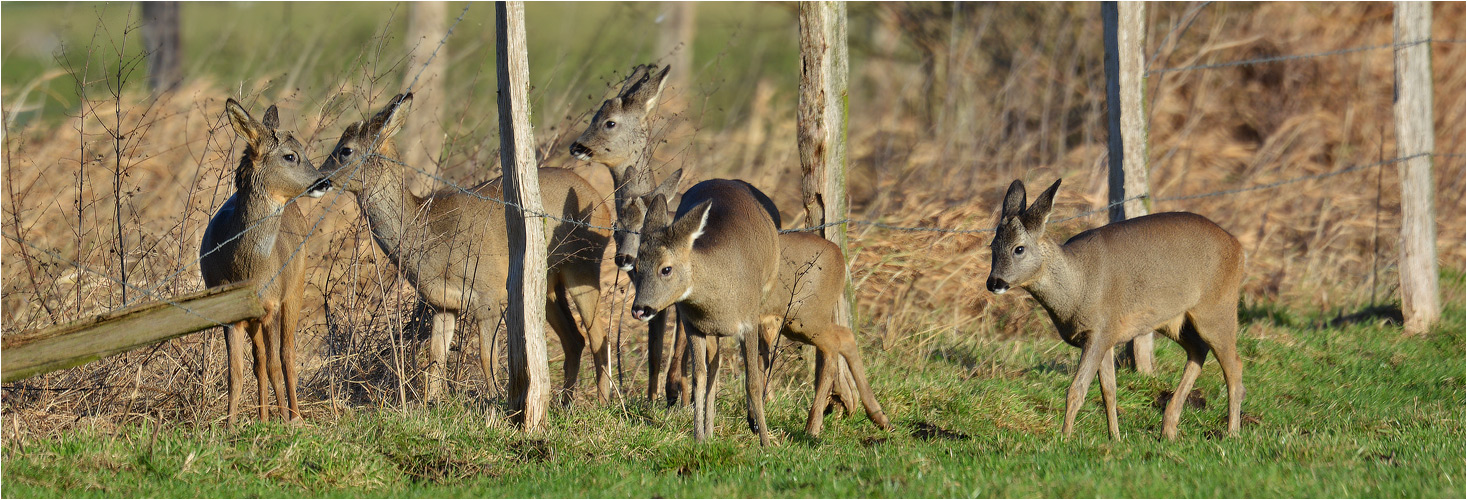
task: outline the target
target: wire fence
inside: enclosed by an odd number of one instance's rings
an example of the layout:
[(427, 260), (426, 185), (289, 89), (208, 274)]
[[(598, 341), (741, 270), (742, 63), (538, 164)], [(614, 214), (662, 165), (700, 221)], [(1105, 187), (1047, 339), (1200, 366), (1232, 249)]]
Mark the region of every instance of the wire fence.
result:
[[(173, 271), (150, 287), (139, 287), (67, 258), (52, 250), (35, 245), (9, 232), (2, 233), (4, 237), (45, 254), (56, 263), (72, 267), (87, 274), (99, 276), (139, 294), (123, 304), (124, 308), (143, 298), (165, 303), (221, 326), (228, 326), (159, 294), (159, 289), (201, 263), (206, 257), (222, 250), (226, 244), (233, 242), (258, 229), (269, 219), (282, 216), (283, 208), (256, 222), (210, 249), (201, 251), (199, 257)], [(1304, 175), (1269, 183), (1186, 195), (1156, 197), (1146, 194), (1134, 196), (1052, 221), (1060, 223), (1095, 215), (1132, 201), (1149, 198), (1159, 202), (1180, 201), (1232, 195), (1278, 188), (1296, 183), (1329, 178), (1389, 165), (1425, 156), (1460, 159), (1466, 157), (1463, 153), (1424, 153), (1351, 166), (1325, 173)], [(362, 174), (362, 168), (369, 159), (387, 161), (429, 177), (448, 191), (499, 204), (528, 217), (541, 218), (606, 231), (630, 231), (612, 226), (604, 226), (541, 211), (532, 211), (503, 199), (485, 194), (413, 165), (380, 154), (358, 155), (343, 168), (351, 168), (346, 178), (351, 179)], [(1150, 70), (1144, 72), (1146, 76), (1284, 62), (1315, 58), (1340, 56), (1390, 48), (1397, 49), (1427, 43), (1467, 44), (1461, 39), (1425, 39), (1410, 42), (1356, 47), (1314, 53), (1278, 56)], [(780, 233), (809, 232), (842, 225), (862, 225), (892, 231), (974, 235), (995, 232), (995, 227), (973, 228), (956, 228), (895, 225), (880, 221), (847, 217), (813, 226), (781, 229)], [(469, 10), (469, 4), (465, 7), (406, 86), (409, 93), (413, 90), (423, 73), (452, 35)], [(318, 230), (344, 192), (338, 188), (327, 209), (317, 218), (285, 262), (292, 260)], [(1196, 12), (1211, 2), (1206, 2), (1189, 10), (1163, 40), (1162, 45), (1177, 36), (1196, 20)], [(286, 270), (282, 267), (272, 274), (261, 289), (268, 287)], [(380, 132), (373, 138), (372, 149), (387, 139)], [(305, 192), (289, 199), (286, 204), (295, 203)], [(1152, 56), (1148, 64), (1156, 61), (1159, 52)]]

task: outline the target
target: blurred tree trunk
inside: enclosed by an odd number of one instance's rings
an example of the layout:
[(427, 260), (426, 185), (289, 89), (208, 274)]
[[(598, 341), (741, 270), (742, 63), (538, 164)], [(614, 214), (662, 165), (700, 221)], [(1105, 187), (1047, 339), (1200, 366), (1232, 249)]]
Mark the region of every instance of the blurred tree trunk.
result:
[(688, 1), (679, 1), (664, 4), (665, 13), (659, 35), (657, 54), (660, 57), (670, 57), (667, 61), (671, 68), (665, 85), (674, 91), (665, 94), (672, 99), (662, 98), (665, 113), (672, 114), (680, 112), (686, 105), (693, 67), (694, 43), (696, 35), (696, 3)]
[[(510, 406), (527, 432), (540, 430), (545, 426), (549, 396), (548, 362), (544, 332), (547, 258), (543, 220), (529, 215), (542, 213), (535, 149), (530, 123), (528, 93), (529, 83), (523, 2), (500, 2), (496, 4), (496, 71), (498, 82), (498, 107), (504, 198), (509, 205), (505, 210), (510, 253), (506, 318), (510, 364), (509, 390)], [(489, 348), (489, 341), (481, 339), (482, 348)]]
[(409, 173), (409, 187), (416, 195), (427, 195), (439, 186), (428, 174), (437, 174), (444, 137), (441, 121), (444, 111), (446, 68), (448, 59), (447, 46), (439, 47), (446, 34), (447, 7), (444, 1), (419, 1), (408, 4), (406, 41), (409, 51), (404, 76), (404, 87), (414, 92), (414, 112), (408, 115), (402, 129), (403, 159), (408, 164), (423, 171)]
[(155, 95), (173, 90), (181, 83), (182, 77), (181, 70), (182, 54), (180, 19), (180, 3), (171, 1), (143, 1), (142, 6), (143, 28), (143, 39), (148, 61), (150, 89)]

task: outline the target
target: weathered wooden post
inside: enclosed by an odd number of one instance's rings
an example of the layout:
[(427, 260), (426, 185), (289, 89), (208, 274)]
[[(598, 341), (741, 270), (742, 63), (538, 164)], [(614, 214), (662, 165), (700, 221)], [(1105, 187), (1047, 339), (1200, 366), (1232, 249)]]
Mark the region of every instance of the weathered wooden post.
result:
[[(414, 112), (408, 115), (399, 135), (405, 139), (399, 142), (407, 146), (402, 151), (404, 162), (421, 169), (426, 173), (409, 172), (409, 187), (415, 194), (424, 195), (437, 188), (437, 182), (426, 174), (436, 174), (444, 136), (441, 126), (445, 99), (444, 92), (448, 57), (446, 44), (439, 48), (439, 43), (446, 37), (447, 3), (440, 1), (415, 1), (408, 4), (406, 43), (409, 51), (405, 69), (403, 86), (414, 93)], [(437, 55), (431, 58), (435, 50)]]
[(155, 95), (172, 90), (181, 83), (182, 77), (181, 69), (182, 55), (180, 20), (180, 3), (173, 1), (143, 1), (142, 6), (144, 48), (147, 52), (148, 70), (149, 74), (148, 79), (150, 89)]
[(1405, 334), (1425, 333), (1440, 317), (1440, 308), (1432, 170), (1434, 157), (1433, 98), (1431, 63), (1431, 3), (1425, 2), (1397, 1), (1394, 12), (1395, 78), (1394, 112), (1397, 137), (1397, 156), (1406, 159), (1400, 163), (1401, 195), (1401, 232), (1400, 285)]
[[(848, 210), (846, 194), (848, 67), (846, 28), (847, 13), (845, 2), (823, 1), (801, 1), (799, 7), (801, 70), (797, 123), (798, 145), (803, 176), (802, 188), (807, 227), (843, 221), (847, 216)], [(853, 379), (844, 360), (839, 360), (839, 372), (834, 391), (849, 410), (856, 403)], [(855, 292), (848, 279), (846, 289), (837, 311), (837, 321), (845, 327), (855, 324), (853, 301)], [(847, 224), (842, 223), (820, 229), (821, 235), (839, 246), (849, 259)]]
[(543, 326), (545, 321), (544, 302), (547, 259), (543, 223), (541, 201), (529, 111), (528, 90), (529, 84), (523, 1), (497, 1), (496, 6), (496, 65), (498, 84), (498, 110), (505, 200), (510, 204), (505, 211), (510, 249), (510, 265), (508, 279), (508, 307), (506, 311), (510, 373), (509, 386), (511, 407), (526, 430), (539, 430), (544, 426), (549, 395), (548, 362)]
[[(1109, 128), (1109, 181), (1110, 221), (1115, 222), (1148, 214), (1150, 201), (1147, 174), (1147, 128), (1144, 104), (1144, 75), (1145, 3), (1137, 1), (1116, 2), (1108, 1), (1101, 4), (1105, 43), (1105, 65)], [(1154, 333), (1148, 333), (1137, 337), (1125, 347), (1122, 358), (1133, 359), (1137, 373), (1153, 374)]]

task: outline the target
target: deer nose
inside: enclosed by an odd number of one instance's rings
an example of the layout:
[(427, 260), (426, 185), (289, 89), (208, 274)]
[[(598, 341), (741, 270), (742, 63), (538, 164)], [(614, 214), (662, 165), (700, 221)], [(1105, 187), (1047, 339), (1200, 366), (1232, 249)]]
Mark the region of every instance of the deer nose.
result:
[(645, 322), (650, 320), (657, 312), (648, 306), (637, 306), (632, 309), (632, 315), (634, 319)]
[(592, 150), (578, 142), (574, 142), (570, 147), (569, 151), (572, 156), (584, 161), (592, 159)]
[(1006, 281), (995, 277), (990, 276), (987, 281), (987, 289), (996, 294), (1001, 294), (1007, 291), (1010, 287)]
[(323, 177), (314, 182), (307, 192), (308, 195), (314, 198), (322, 196), (331, 189), (333, 185), (332, 181), (328, 178)]
[(630, 271), (633, 267), (634, 263), (634, 259), (632, 256), (624, 254), (615, 254), (614, 261), (618, 268), (624, 271)]

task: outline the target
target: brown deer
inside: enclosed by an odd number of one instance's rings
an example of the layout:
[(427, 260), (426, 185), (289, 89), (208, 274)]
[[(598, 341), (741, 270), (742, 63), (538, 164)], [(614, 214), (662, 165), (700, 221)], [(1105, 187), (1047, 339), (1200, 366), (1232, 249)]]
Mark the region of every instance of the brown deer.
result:
[[(689, 336), (693, 359), (694, 437), (701, 442), (713, 431), (713, 405), (709, 371), (716, 375), (718, 352), (707, 352), (708, 336), (736, 338), (743, 347), (748, 425), (764, 446), (770, 443), (764, 415), (764, 364), (759, 343), (776, 328), (791, 339), (815, 345), (820, 356), (816, 400), (806, 432), (818, 437), (823, 411), (835, 374), (835, 355), (844, 357), (852, 369), (869, 417), (884, 430), (890, 426), (870, 390), (851, 330), (835, 325), (835, 304), (845, 279), (843, 257), (837, 247), (813, 235), (781, 236), (750, 185), (741, 181), (714, 179), (697, 184), (684, 193), (674, 221), (668, 214), (666, 198), (656, 195), (649, 205), (633, 275), (637, 291), (632, 310), (634, 318), (645, 320), (674, 303)], [(781, 246), (788, 241), (790, 249), (782, 255)]]
[[(501, 181), (499, 177), (464, 190), (450, 188), (419, 199), (404, 186), (406, 170), (392, 139), (402, 124), (413, 95), (399, 95), (371, 119), (349, 125), (322, 166), (339, 188), (355, 194), (379, 248), (395, 263), (434, 311), (424, 400), (435, 401), (442, 395), (447, 355), (458, 319), (473, 325), (481, 337), (480, 361), (487, 381), (492, 374), (492, 333), (500, 318), (505, 298), (509, 256)], [(600, 260), (609, 239), (610, 216), (605, 196), (571, 170), (541, 167), (538, 171), (543, 206), (552, 218), (545, 218), (549, 261), (546, 318), (565, 348), (563, 404), (571, 400), (577, 381), (582, 352), (588, 342), (594, 358), (598, 395), (603, 401), (610, 397), (609, 346), (597, 311), (600, 294)], [(583, 322), (578, 328), (569, 306), (574, 302)]]
[(1081, 349), (1081, 358), (1067, 397), (1062, 434), (1069, 436), (1092, 379), (1098, 371), (1111, 439), (1120, 439), (1116, 409), (1114, 345), (1155, 330), (1180, 344), (1189, 356), (1181, 380), (1164, 412), (1163, 434), (1174, 440), (1182, 407), (1210, 349), (1220, 362), (1228, 391), (1228, 434), (1239, 431), (1241, 403), (1244, 396), (1241, 361), (1236, 348), (1238, 300), (1245, 256), (1237, 239), (1204, 216), (1183, 212), (1157, 213), (1086, 230), (1060, 245), (1044, 235), (1059, 180), (1027, 206), (1024, 184), (1016, 179), (1009, 188), (1003, 202), (999, 223), (991, 245), (992, 265), (986, 288), (999, 295), (1014, 287), (1024, 288), (1045, 308), (1063, 340)]
[(268, 107), (262, 122), (256, 120), (232, 97), (226, 104), (226, 113), (235, 131), (247, 144), (235, 173), (236, 192), (216, 211), (205, 231), (200, 247), (200, 269), (205, 284), (210, 287), (242, 281), (253, 281), (262, 300), (264, 316), (227, 326), (225, 336), (229, 367), (228, 424), (232, 426), (236, 421), (243, 380), (246, 330), (251, 339), (259, 399), (259, 420), (269, 419), (268, 388), (272, 386), (282, 418), (294, 422), (300, 419), (296, 390), (297, 380), (294, 336), (304, 293), (304, 251), (300, 251), (308, 228), (296, 199), (303, 195), (318, 198), (331, 188), (331, 181), (323, 177), (306, 157), (306, 149), (292, 134), (277, 131), (279, 120), (276, 106)]

